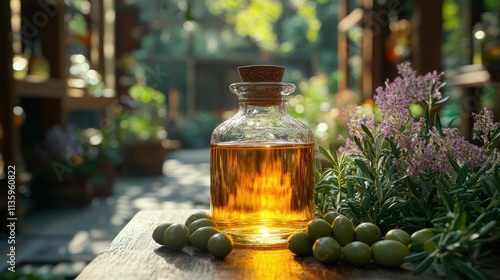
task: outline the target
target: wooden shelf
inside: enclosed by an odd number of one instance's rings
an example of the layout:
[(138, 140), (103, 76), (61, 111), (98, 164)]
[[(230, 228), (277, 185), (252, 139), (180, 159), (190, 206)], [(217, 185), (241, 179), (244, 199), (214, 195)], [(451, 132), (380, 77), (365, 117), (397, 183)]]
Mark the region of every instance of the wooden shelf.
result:
[(51, 79), (46, 81), (40, 82), (31, 81), (28, 79), (24, 80), (18, 80), (14, 82), (15, 93), (17, 97), (46, 98), (63, 98), (65, 94), (66, 90), (66, 86), (64, 81), (57, 79)]
[(102, 109), (114, 105), (112, 104), (117, 101), (115, 97), (94, 97), (90, 96), (76, 97), (66, 96), (64, 99), (64, 108), (67, 110), (90, 109)]
[(461, 87), (467, 88), (471, 88), (480, 87), (487, 83), (500, 83), (500, 69), (497, 67), (481, 65), (468, 65), (460, 67), (457, 71), (457, 74), (450, 78), (450, 84)]
[[(473, 123), (471, 115), (474, 113), (478, 113), (482, 110), (481, 97), (481, 87), (488, 84), (500, 84), (500, 69), (498, 65), (468, 65), (458, 68), (455, 75), (449, 78), (449, 83), (460, 88), (461, 90), (460, 112), (461, 120), (459, 128), (462, 134), (468, 139), (470, 139), (473, 127)], [(500, 109), (498, 105), (495, 103), (492, 109), (495, 116), (497, 116)]]
[(339, 32), (343, 32), (342, 33), (346, 32), (356, 25), (363, 21), (364, 12), (362, 8), (357, 8), (352, 11), (346, 16), (339, 20), (338, 27)]

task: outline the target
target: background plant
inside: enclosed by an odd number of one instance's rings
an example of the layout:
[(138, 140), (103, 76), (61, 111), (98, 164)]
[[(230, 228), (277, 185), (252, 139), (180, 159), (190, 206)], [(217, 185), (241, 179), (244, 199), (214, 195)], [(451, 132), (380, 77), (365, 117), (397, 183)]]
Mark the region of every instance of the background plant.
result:
[[(339, 154), (332, 145), (329, 150), (320, 147), (321, 153), (332, 166), (324, 169), (318, 164), (316, 180), (318, 211), (324, 213), (330, 210), (336, 210), (352, 219), (356, 223), (369, 221), (378, 225), (384, 232), (392, 228), (403, 228), (411, 232), (423, 228), (434, 227), (444, 234), (474, 240), (475, 246), (481, 250), (484, 243), (495, 239), (500, 231), (496, 223), (500, 216), (500, 208), (498, 180), (500, 170), (499, 151), (491, 147), (500, 137), (500, 125), (494, 122), (491, 112), (486, 107), (481, 115), (473, 115), (474, 121), (472, 141), (466, 141), (456, 128), (452, 128), (450, 123), (443, 125), (435, 110), (448, 99), (441, 95), (440, 90), (445, 84), (440, 82), (442, 74), (434, 73), (418, 76), (408, 62), (398, 65), (399, 77), (377, 89), (375, 104), (380, 110), (378, 120), (375, 113), (367, 114), (366, 110), (356, 109), (348, 117), (349, 137)], [(460, 275), (460, 258), (469, 263), (470, 268), (475, 270), (474, 263), (483, 254), (479, 251), (473, 254), (471, 258), (465, 255), (467, 243), (453, 243), (454, 249), (450, 247), (450, 237), (435, 241), (442, 252), (454, 251), (445, 256), (455, 256), (449, 269)], [(435, 253), (431, 258), (442, 263), (442, 254)], [(449, 221), (454, 216), (465, 217), (456, 222)], [(486, 224), (489, 230), (481, 230)]]
[(179, 118), (179, 120), (173, 123), (168, 126), (169, 136), (172, 139), (180, 140), (183, 146), (183, 147), (196, 148), (208, 147), (210, 143), (210, 138), (213, 131), (222, 121), (214, 114), (209, 112), (200, 112), (191, 117), (185, 118)]
[(293, 94), (289, 99), (289, 111), (292, 116), (307, 125), (313, 131), (318, 144), (323, 145), (334, 142), (335, 145), (339, 145), (337, 141), (338, 136), (348, 133), (344, 118), (341, 113), (342, 110), (352, 110), (358, 104), (359, 98), (357, 94), (350, 90), (335, 92), (336, 84), (336, 78), (335, 74), (330, 77), (321, 73), (306, 79), (301, 80), (298, 85), (297, 93)]
[(43, 142), (37, 144), (32, 151), (27, 151), (27, 162), (32, 173), (33, 180), (37, 180), (41, 178), (45, 180), (58, 181), (62, 181), (65, 177), (75, 175), (84, 175), (91, 176), (97, 173), (97, 165), (99, 158), (99, 153), (98, 149), (82, 139), (82, 132), (77, 130), (74, 126), (69, 125), (65, 128), (57, 125), (49, 129)]
[(121, 143), (130, 143), (144, 141), (155, 141), (167, 139), (167, 133), (165, 129), (165, 123), (167, 114), (166, 103), (166, 98), (164, 94), (150, 87), (140, 84), (136, 84), (129, 89), (129, 95), (124, 97), (117, 111), (118, 133), (118, 138)]

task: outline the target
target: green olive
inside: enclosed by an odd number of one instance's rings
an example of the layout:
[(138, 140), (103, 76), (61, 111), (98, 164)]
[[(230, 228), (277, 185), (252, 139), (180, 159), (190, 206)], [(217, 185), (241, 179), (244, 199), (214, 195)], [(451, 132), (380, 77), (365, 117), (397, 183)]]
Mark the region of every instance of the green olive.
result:
[(340, 257), (341, 253), (341, 246), (336, 240), (331, 237), (321, 237), (314, 242), (313, 247), (313, 255), (316, 260), (323, 263), (333, 263), (337, 261)]
[(340, 213), (335, 211), (331, 211), (327, 212), (327, 213), (323, 215), (323, 219), (327, 221), (331, 226), (333, 222), (336, 217), (340, 215)]
[(312, 254), (312, 250), (313, 242), (310, 238), (308, 233), (306, 232), (299, 232), (292, 234), (287, 240), (287, 246), (290, 251), (295, 254), (299, 256), (308, 256)]
[(370, 246), (363, 242), (359, 241), (354, 241), (344, 246), (343, 251), (344, 258), (347, 263), (360, 266), (366, 265), (370, 262), (372, 258), (372, 254)]
[(431, 228), (424, 228), (415, 232), (411, 235), (411, 242), (414, 243), (422, 243), (427, 240), (432, 238), (436, 233), (437, 232), (435, 229)]
[(372, 223), (368, 222), (364, 222), (355, 227), (355, 240), (363, 242), (367, 244), (367, 245), (371, 245), (375, 242), (381, 239), (381, 232), (380, 228), (376, 225)]
[(392, 240), (381, 240), (374, 243), (371, 247), (373, 258), (376, 264), (381, 266), (388, 267), (396, 267), (401, 264), (404, 257), (409, 256), (410, 252), (407, 246), (398, 241)]
[(197, 220), (200, 219), (205, 218), (209, 219), (211, 218), (209, 214), (210, 213), (208, 213), (204, 211), (199, 211), (190, 215), (185, 222), (185, 224), (188, 228), (192, 222)]
[(180, 250), (188, 243), (189, 237), (189, 231), (187, 227), (183, 224), (173, 224), (167, 228), (164, 234), (163, 238), (165, 247), (168, 249), (176, 251)]
[(164, 234), (167, 228), (173, 224), (174, 223), (162, 223), (155, 228), (152, 235), (153, 240), (157, 242), (157, 243), (161, 245), (165, 245), (164, 242), (163, 237), (164, 239)]
[(342, 246), (344, 246), (353, 241), (355, 233), (354, 227), (352, 223), (346, 216), (340, 215), (339, 216), (335, 218), (332, 224), (333, 232), (333, 236), (336, 241)]
[(194, 221), (188, 226), (188, 230), (189, 228), (191, 234), (195, 232), (198, 229), (202, 227), (208, 226), (216, 228), (216, 224), (211, 220), (206, 218), (201, 218), (199, 219)]
[(195, 231), (189, 236), (189, 240), (194, 246), (198, 248), (206, 251), (207, 249), (208, 241), (214, 234), (219, 233), (219, 232), (220, 231), (213, 227), (209, 226), (205, 226), (200, 228)]
[(225, 257), (232, 251), (233, 247), (233, 242), (232, 238), (228, 235), (224, 233), (214, 233), (208, 240), (207, 246), (208, 252), (217, 258), (223, 258)]
[(330, 224), (326, 221), (322, 219), (315, 219), (307, 223), (307, 232), (311, 240), (314, 241), (321, 237), (330, 236), (332, 235), (332, 229)]
[(425, 228), (414, 232), (411, 236), (411, 242), (409, 246), (412, 251), (427, 251), (428, 253), (432, 253), (437, 247), (437, 246), (433, 239), (434, 236), (437, 232), (438, 231), (432, 228)]
[(406, 231), (399, 229), (391, 229), (386, 233), (385, 238), (387, 240), (395, 240), (400, 242), (406, 246), (408, 246), (411, 242), (411, 237)]
[(412, 251), (425, 251), (430, 254), (431, 253), (435, 251), (438, 247), (436, 243), (433, 239), (428, 239), (420, 243), (413, 243), (413, 242), (408, 245), (408, 248)]

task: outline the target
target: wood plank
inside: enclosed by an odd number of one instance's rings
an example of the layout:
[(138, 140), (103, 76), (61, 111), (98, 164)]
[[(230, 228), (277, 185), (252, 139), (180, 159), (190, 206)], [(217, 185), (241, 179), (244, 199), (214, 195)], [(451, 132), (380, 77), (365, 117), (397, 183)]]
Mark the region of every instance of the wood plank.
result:
[(94, 97), (90, 96), (76, 97), (66, 96), (64, 99), (64, 108), (67, 110), (75, 110), (104, 109), (112, 106), (117, 103), (117, 99), (113, 97)]
[[(342, 19), (338, 22), (338, 29), (340, 33), (345, 33), (349, 31), (349, 29), (353, 28), (354, 26), (362, 21), (364, 15), (364, 11), (360, 8), (356, 8), (346, 16), (342, 15), (338, 17)], [(347, 7), (341, 12), (344, 13), (347, 9)], [(347, 6), (347, 3), (343, 4)]]
[(183, 223), (190, 214), (198, 210), (184, 210), (140, 211), (123, 229), (103, 253), (95, 258), (82, 272), (77, 278), (78, 280), (89, 279), (197, 279), (201, 278), (206, 279), (421, 279), (441, 279), (429, 271), (417, 277), (411, 275), (411, 264), (405, 264), (395, 269), (384, 269), (373, 264), (360, 268), (341, 263), (330, 265), (324, 265), (318, 262), (312, 257), (299, 257), (295, 256), (285, 248), (279, 249), (258, 249), (236, 248), (223, 260), (216, 259), (208, 253), (189, 245), (179, 252), (172, 252), (157, 244), (153, 241), (151, 235), (154, 228), (162, 222), (170, 222)]
[(19, 97), (44, 98), (63, 98), (66, 93), (66, 86), (65, 81), (58, 79), (50, 79), (46, 81), (40, 82), (34, 82), (28, 79), (24, 80), (17, 80), (14, 82), (16, 95)]
[(483, 86), (485, 84), (490, 82), (490, 75), (489, 71), (485, 70), (478, 70), (476, 71), (458, 74), (450, 78), (450, 84), (455, 86), (467, 88), (474, 88)]

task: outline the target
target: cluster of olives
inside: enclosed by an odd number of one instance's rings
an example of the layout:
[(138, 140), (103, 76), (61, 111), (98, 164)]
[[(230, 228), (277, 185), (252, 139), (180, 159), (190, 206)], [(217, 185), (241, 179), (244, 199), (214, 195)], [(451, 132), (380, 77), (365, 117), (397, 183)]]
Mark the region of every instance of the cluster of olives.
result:
[(233, 248), (233, 242), (230, 236), (218, 230), (215, 223), (210, 219), (210, 215), (202, 211), (194, 213), (188, 217), (184, 224), (178, 223), (162, 223), (155, 228), (152, 235), (153, 239), (159, 244), (164, 245), (168, 250), (179, 251), (189, 243), (200, 249), (207, 251), (214, 256), (218, 258), (223, 258), (229, 254)]
[(402, 262), (403, 258), (409, 255), (410, 251), (408, 247), (411, 243), (411, 236), (405, 231), (398, 229), (393, 229), (387, 232), (383, 240), (380, 228), (375, 224), (368, 222), (361, 223), (355, 227), (347, 217), (332, 211), (324, 215), (322, 219), (315, 219), (309, 222), (305, 231), (295, 233), (290, 236), (287, 241), (288, 249), (295, 254), (301, 256), (308, 256), (312, 255), (317, 261), (324, 263), (336, 263), (343, 255), (343, 260), (350, 264), (360, 266), (369, 264), (373, 260), (378, 265), (385, 267), (392, 267), (399, 266)]

